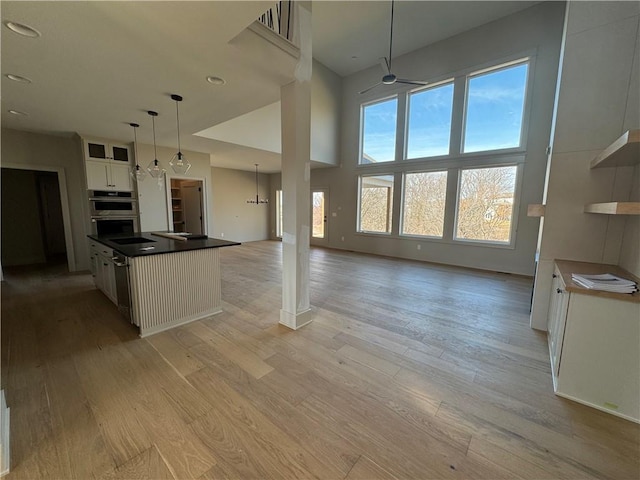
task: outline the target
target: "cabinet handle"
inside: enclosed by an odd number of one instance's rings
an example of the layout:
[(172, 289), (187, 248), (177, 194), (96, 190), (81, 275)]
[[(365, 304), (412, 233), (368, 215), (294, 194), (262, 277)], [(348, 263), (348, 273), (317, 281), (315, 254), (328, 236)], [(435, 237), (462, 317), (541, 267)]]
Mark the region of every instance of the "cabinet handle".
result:
[(557, 275), (554, 273), (552, 276), (552, 278), (557, 278)]
[(558, 294), (562, 294), (563, 292), (563, 290), (559, 288), (558, 287), (556, 291)]

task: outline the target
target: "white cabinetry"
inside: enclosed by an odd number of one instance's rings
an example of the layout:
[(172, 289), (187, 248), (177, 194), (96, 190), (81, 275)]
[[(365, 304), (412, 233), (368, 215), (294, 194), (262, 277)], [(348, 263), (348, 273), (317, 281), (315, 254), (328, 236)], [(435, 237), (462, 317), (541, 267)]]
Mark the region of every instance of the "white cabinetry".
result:
[(118, 145), (94, 141), (84, 140), (84, 149), (86, 170), (87, 184), (89, 190), (133, 191), (133, 184), (130, 174), (130, 148), (126, 145)]
[(554, 385), (555, 386), (560, 364), (560, 357), (565, 328), (567, 312), (569, 304), (569, 293), (565, 290), (566, 286), (557, 267), (553, 275), (552, 290), (552, 294), (550, 302), (548, 328), (549, 347), (552, 367), (553, 371)]
[(94, 282), (97, 288), (101, 290), (113, 303), (117, 304), (117, 297), (115, 277), (115, 268), (112, 260), (113, 254), (113, 250), (97, 242), (90, 242), (90, 262), (92, 274), (94, 278)]
[(614, 294), (583, 289), (571, 282), (571, 273), (612, 273), (629, 278), (635, 278), (627, 272), (621, 271), (617, 266), (564, 261), (557, 261), (548, 321), (549, 343), (555, 394), (640, 423), (640, 300), (637, 295)]

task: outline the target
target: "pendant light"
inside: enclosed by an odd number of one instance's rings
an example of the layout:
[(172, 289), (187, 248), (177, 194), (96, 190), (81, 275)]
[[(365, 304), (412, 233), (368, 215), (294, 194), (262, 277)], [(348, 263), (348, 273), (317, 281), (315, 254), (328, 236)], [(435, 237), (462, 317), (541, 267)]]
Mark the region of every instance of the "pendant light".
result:
[(178, 147), (178, 151), (173, 157), (169, 163), (175, 173), (186, 174), (191, 167), (190, 163), (181, 152), (180, 139), (179, 107), (178, 106), (183, 99), (180, 95), (171, 94), (171, 98), (176, 102), (177, 133)]
[(258, 170), (258, 165), (260, 164), (254, 164), (255, 166), (255, 177), (256, 191), (256, 195), (255, 200), (251, 199), (247, 199), (247, 203), (254, 204), (268, 204), (269, 200), (267, 199), (259, 199), (259, 195)]
[(131, 169), (130, 173), (133, 179), (138, 180), (136, 181), (141, 182), (147, 177), (147, 171), (140, 166), (138, 162), (139, 159), (137, 145), (137, 135), (136, 130), (140, 125), (136, 123), (130, 123), (130, 126), (133, 127), (134, 135), (134, 146), (135, 164)]
[(166, 171), (158, 160), (157, 157), (156, 139), (155, 132), (155, 117), (158, 116), (158, 113), (154, 111), (149, 111), (147, 112), (152, 118), (153, 137), (154, 153), (154, 160), (151, 161), (147, 167), (149, 174), (154, 178), (160, 181)]

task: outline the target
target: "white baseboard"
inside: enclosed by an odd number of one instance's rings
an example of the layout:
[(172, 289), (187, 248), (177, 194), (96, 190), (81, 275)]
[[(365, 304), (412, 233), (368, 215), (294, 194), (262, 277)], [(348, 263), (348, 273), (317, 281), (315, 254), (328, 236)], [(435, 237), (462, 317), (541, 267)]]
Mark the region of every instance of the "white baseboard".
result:
[(0, 477), (9, 473), (10, 467), (10, 410), (7, 406), (3, 389), (0, 392)]
[(311, 308), (304, 311), (294, 314), (281, 309), (280, 312), (280, 321), (279, 323), (291, 329), (296, 330), (310, 323), (312, 319), (313, 314)]

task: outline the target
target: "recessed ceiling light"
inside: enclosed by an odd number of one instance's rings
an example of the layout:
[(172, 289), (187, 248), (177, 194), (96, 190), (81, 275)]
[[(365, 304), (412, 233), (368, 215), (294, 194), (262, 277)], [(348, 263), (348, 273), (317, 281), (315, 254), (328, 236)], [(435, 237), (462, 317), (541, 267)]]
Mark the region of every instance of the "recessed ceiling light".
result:
[(206, 81), (214, 85), (222, 85), (226, 84), (226, 81), (222, 78), (215, 76), (207, 76)]
[(27, 113), (20, 111), (14, 110), (10, 109), (12, 110), (8, 110), (9, 113), (14, 115), (21, 116), (28, 116), (28, 113)]
[(32, 38), (36, 38), (41, 36), (40, 32), (33, 28), (27, 25), (15, 22), (10, 21), (6, 21), (5, 24), (9, 29), (18, 34)]
[(32, 82), (29, 78), (18, 75), (12, 74), (7, 74), (4, 76), (13, 81), (14, 81), (22, 83), (30, 83)]

